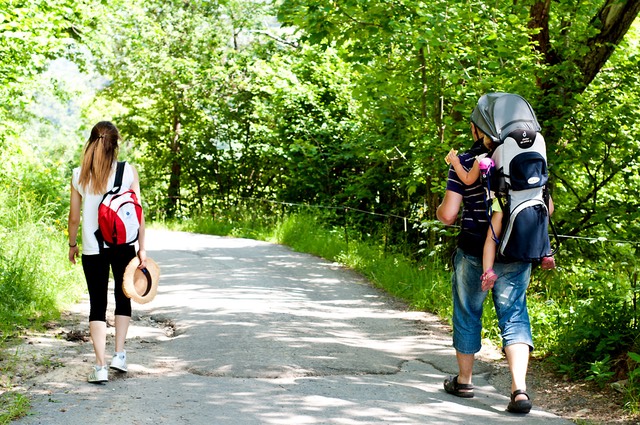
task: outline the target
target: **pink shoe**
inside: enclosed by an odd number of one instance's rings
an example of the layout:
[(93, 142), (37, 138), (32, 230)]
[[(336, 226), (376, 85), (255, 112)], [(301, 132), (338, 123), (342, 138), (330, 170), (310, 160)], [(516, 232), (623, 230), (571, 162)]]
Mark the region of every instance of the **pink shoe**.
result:
[(541, 267), (542, 269), (547, 270), (555, 269), (556, 267), (555, 261), (554, 257), (550, 256), (548, 257), (543, 257), (541, 263)]

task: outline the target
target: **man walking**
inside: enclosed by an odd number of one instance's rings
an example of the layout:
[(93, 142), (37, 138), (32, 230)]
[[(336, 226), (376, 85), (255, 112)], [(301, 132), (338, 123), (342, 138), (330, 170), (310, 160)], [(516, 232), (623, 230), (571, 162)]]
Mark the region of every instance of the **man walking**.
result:
[[(458, 375), (445, 379), (444, 386), (446, 392), (460, 397), (469, 398), (474, 396), (472, 377), (475, 354), (481, 350), (482, 306), (488, 292), (481, 289), (482, 261), (482, 250), (489, 226), (486, 210), (484, 189), (479, 179), (469, 186), (461, 182), (454, 170), (450, 167), (445, 196), (436, 213), (439, 220), (446, 225), (454, 224), (462, 206), (461, 230), (453, 260), (452, 290), (453, 302), (453, 340), (458, 366)], [(526, 391), (526, 376), (530, 352), (533, 348), (531, 329), (526, 303), (526, 290), (530, 281), (531, 264), (522, 262), (501, 263), (497, 261), (494, 268), (498, 278), (492, 290), (492, 296), (502, 337), (503, 347), (512, 377), (511, 400), (507, 409), (515, 413), (528, 413), (532, 407), (532, 403)], [(467, 171), (471, 169), (477, 155), (488, 152), (491, 146), (491, 139), (472, 121), (470, 129), (475, 142), (470, 150), (460, 155), (460, 162)]]

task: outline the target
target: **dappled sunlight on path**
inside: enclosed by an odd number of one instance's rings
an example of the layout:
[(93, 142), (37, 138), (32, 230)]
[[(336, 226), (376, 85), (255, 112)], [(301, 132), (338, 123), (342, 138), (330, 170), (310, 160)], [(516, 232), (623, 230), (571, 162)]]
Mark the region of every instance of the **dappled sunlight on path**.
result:
[[(127, 347), (131, 370), (126, 375), (110, 374), (110, 383), (98, 387), (85, 382), (89, 361), (70, 361), (60, 372), (41, 377), (34, 384), (34, 392), (43, 396), (34, 403), (36, 415), (21, 422), (74, 425), (83, 423), (90, 411), (93, 423), (216, 424), (285, 424), (454, 423), (475, 424), (515, 422), (522, 419), (504, 412), (508, 400), (487, 383), (479, 368), (476, 383), (476, 399), (462, 400), (444, 393), (441, 385), (446, 374), (456, 369), (448, 328), (431, 315), (407, 310), (404, 306), (368, 284), (361, 276), (327, 261), (264, 242), (151, 230), (148, 237), (149, 255), (160, 264), (162, 275), (157, 297), (150, 303), (136, 307)], [(527, 423), (567, 423), (547, 413), (535, 410), (527, 418)], [(77, 345), (78, 358), (91, 359), (91, 345)]]

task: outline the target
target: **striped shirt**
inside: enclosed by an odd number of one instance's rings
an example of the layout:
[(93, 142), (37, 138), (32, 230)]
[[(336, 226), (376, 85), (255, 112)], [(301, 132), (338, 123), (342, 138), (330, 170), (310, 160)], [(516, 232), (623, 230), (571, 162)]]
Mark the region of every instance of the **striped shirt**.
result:
[[(482, 257), (482, 252), (489, 224), (487, 213), (487, 206), (485, 202), (485, 190), (482, 185), (480, 179), (468, 186), (463, 183), (458, 177), (452, 166), (449, 169), (446, 191), (447, 190), (460, 194), (463, 198), (461, 225), (461, 229), (458, 239), (458, 246), (468, 254), (473, 256)], [(477, 155), (488, 152), (481, 141), (476, 141), (470, 150), (458, 156), (463, 167), (468, 171), (472, 168)]]

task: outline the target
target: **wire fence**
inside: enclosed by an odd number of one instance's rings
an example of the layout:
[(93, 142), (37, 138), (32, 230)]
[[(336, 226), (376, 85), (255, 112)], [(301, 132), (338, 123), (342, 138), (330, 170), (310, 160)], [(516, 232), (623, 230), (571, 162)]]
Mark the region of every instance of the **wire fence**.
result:
[[(392, 214), (387, 214), (372, 212), (356, 208), (345, 206), (336, 206), (316, 205), (304, 203), (299, 203), (278, 201), (261, 198), (249, 197), (242, 197), (241, 199), (264, 202), (286, 206), (291, 206), (342, 211), (351, 211), (359, 213), (382, 217), (398, 219), (402, 220), (405, 232), (408, 230), (408, 222), (414, 220), (409, 217)], [(617, 239), (613, 239), (601, 236), (596, 237), (586, 236), (575, 236), (558, 234), (558, 237), (562, 239), (571, 240), (578, 240), (587, 241), (590, 243), (604, 243), (627, 244), (636, 246), (640, 245), (640, 241), (634, 241)], [(440, 224), (444, 227), (453, 228), (458, 228), (461, 226), (455, 225), (450, 225)]]
[[(450, 225), (446, 225), (436, 220), (421, 220), (407, 216), (395, 214), (373, 212), (353, 207), (341, 205), (322, 205), (306, 203), (280, 201), (263, 198), (238, 196), (236, 199), (248, 201), (260, 202), (287, 207), (301, 207), (310, 209), (325, 210), (331, 210), (339, 212), (352, 212), (360, 214), (385, 218), (401, 220), (405, 232), (409, 232), (409, 223), (421, 224), (430, 221), (443, 228), (457, 229), (461, 226), (454, 224)], [(597, 243), (624, 244), (634, 246), (640, 246), (640, 241), (627, 240), (614, 238), (610, 238), (603, 236), (581, 236), (557, 234), (558, 238), (568, 240), (584, 241), (592, 244)]]

